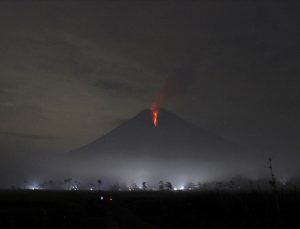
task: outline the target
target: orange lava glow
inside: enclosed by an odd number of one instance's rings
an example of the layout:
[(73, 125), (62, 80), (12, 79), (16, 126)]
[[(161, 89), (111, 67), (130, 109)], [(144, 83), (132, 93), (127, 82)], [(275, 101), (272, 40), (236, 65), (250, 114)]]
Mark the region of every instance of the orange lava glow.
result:
[(155, 127), (159, 126), (158, 125), (158, 120), (159, 110), (158, 106), (156, 102), (153, 102), (150, 109), (151, 110), (152, 118), (154, 126)]
[(153, 121), (154, 126), (157, 127), (158, 123), (158, 111), (152, 111), (152, 115)]

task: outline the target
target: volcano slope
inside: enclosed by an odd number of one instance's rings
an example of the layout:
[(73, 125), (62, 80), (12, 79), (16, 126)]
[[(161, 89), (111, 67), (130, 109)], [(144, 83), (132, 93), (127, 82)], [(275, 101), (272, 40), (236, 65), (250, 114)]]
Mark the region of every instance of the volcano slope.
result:
[(67, 154), (73, 159), (71, 161), (84, 168), (88, 168), (92, 173), (96, 170), (101, 170), (106, 173), (113, 171), (118, 171), (119, 175), (123, 175), (131, 170), (131, 177), (134, 171), (149, 177), (150, 175), (159, 177), (163, 174), (172, 174), (176, 173), (192, 177), (196, 176), (200, 173), (208, 178), (208, 174), (217, 176), (220, 174), (242, 173), (249, 169), (250, 153), (238, 145), (186, 121), (174, 114), (166, 110), (161, 110), (159, 114), (157, 128), (153, 124), (151, 110), (144, 110), (135, 116), (122, 124), (104, 136), (92, 142), (77, 149), (71, 151)]

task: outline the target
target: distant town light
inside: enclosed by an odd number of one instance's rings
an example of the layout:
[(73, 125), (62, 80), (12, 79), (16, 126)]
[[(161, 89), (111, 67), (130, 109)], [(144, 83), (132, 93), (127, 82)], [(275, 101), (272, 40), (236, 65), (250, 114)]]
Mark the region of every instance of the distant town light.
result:
[(29, 189), (34, 190), (38, 190), (40, 188), (36, 185), (34, 184), (30, 186)]

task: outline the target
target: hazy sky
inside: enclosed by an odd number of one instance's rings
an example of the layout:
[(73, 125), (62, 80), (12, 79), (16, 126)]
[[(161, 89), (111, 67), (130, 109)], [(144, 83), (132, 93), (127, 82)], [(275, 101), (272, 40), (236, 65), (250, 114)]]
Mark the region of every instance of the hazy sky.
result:
[(2, 162), (15, 168), (31, 160), (32, 156), (45, 156), (56, 155), (89, 142), (108, 132), (143, 109), (148, 108), (165, 81), (179, 67), (193, 68), (196, 76), (187, 90), (179, 96), (171, 98), (163, 106), (189, 121), (239, 143), (266, 150), (278, 160), (294, 161), (300, 158), (299, 130), (300, 126), (299, 59), (300, 54), (299, 3), (295, 1), (252, 1), (185, 1), (179, 4), (172, 1), (134, 1), (126, 4), (120, 1), (95, 2), (89, 1), (55, 1), (51, 2), (41, 1), (0, 2), (0, 11), (0, 148)]

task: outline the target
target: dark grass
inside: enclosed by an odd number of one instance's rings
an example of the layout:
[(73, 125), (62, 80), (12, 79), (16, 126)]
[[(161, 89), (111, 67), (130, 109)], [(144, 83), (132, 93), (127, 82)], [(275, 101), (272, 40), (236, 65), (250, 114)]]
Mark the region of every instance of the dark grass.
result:
[[(224, 192), (219, 191), (213, 192), (110, 192), (58, 191), (0, 191), (0, 218), (1, 228), (47, 228), (88, 228), (92, 227), (99, 228), (300, 228), (299, 220), (300, 214), (300, 193), (296, 191), (266, 192), (245, 191), (235, 192)], [(104, 200), (99, 199), (103, 196)]]

